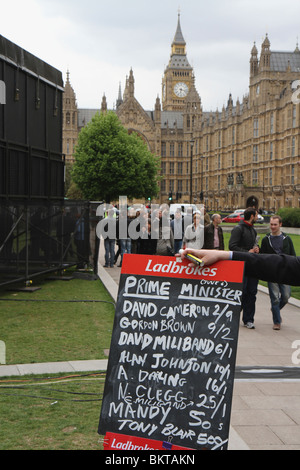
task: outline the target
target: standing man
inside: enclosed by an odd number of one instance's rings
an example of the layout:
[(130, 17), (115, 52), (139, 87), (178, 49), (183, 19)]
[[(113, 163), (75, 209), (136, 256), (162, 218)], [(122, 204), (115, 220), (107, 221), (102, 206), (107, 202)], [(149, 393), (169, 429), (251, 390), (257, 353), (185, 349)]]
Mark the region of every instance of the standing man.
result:
[(156, 255), (163, 256), (175, 256), (174, 249), (174, 240), (173, 233), (170, 227), (169, 220), (169, 207), (166, 205), (162, 205), (159, 210), (158, 214), (159, 218), (159, 222), (158, 225), (156, 224), (154, 232), (156, 236), (158, 229), (158, 235), (156, 247)]
[[(274, 254), (286, 254), (292, 256), (296, 256), (296, 255), (293, 243), (290, 237), (281, 231), (282, 224), (282, 220), (280, 216), (276, 215), (270, 218), (270, 232), (263, 238), (261, 248), (261, 253)], [(286, 305), (291, 295), (291, 289), (289, 285), (268, 282), (269, 293), (271, 304), (271, 309), (273, 317), (273, 330), (280, 330), (281, 328), (282, 319), (279, 311)]]
[(220, 214), (214, 214), (212, 217), (212, 222), (204, 227), (204, 244), (203, 249), (211, 249), (224, 250), (224, 240), (222, 228), (220, 226), (221, 222), (222, 222)]
[(121, 259), (120, 263), (118, 267), (122, 266), (124, 252), (130, 254), (131, 252), (131, 238), (129, 237), (128, 230), (130, 220), (127, 216), (127, 210), (122, 209), (119, 214), (119, 218), (117, 219), (117, 223), (116, 227), (117, 231), (117, 239), (119, 240), (120, 248)]
[(105, 252), (105, 263), (104, 267), (109, 267), (113, 268), (114, 266), (115, 253), (116, 235), (116, 221), (115, 214), (113, 209), (109, 209), (106, 218), (102, 220), (104, 221), (103, 229), (103, 233)]
[(171, 228), (173, 233), (174, 239), (174, 249), (175, 253), (178, 253), (182, 246), (182, 242), (184, 234), (184, 226), (183, 219), (181, 211), (181, 209), (177, 209), (174, 215), (174, 218), (171, 222)]
[(204, 234), (203, 215), (199, 212), (195, 212), (193, 216), (193, 223), (187, 226), (185, 230), (183, 241), (183, 245), (185, 248), (189, 248), (202, 249), (204, 242)]
[(203, 209), (204, 218), (204, 226), (206, 226), (210, 224), (211, 222), (210, 217), (206, 210), (205, 206), (202, 207), (204, 208), (200, 211), (202, 212)]
[[(240, 221), (238, 225), (232, 230), (229, 242), (229, 249), (232, 251), (241, 251), (253, 253), (259, 253), (259, 248), (257, 244), (257, 233), (253, 226), (257, 218), (258, 214), (256, 208), (247, 208), (244, 212), (244, 220)], [(243, 318), (244, 326), (250, 329), (255, 329), (254, 321), (256, 297), (257, 291), (258, 279), (250, 277), (244, 276), (244, 280), (242, 300)]]

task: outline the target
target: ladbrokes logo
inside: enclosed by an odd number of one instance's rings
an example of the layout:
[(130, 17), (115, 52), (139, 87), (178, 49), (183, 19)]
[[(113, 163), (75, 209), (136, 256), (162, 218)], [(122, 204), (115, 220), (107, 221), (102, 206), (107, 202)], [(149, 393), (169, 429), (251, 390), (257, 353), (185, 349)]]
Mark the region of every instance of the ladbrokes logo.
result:
[(176, 261), (171, 261), (166, 264), (160, 263), (154, 263), (152, 259), (150, 259), (146, 267), (145, 272), (148, 273), (161, 273), (178, 274), (182, 274), (184, 273), (188, 275), (204, 275), (212, 277), (216, 275), (217, 268), (211, 268), (207, 267), (203, 268), (199, 266), (190, 266), (182, 265)]
[(142, 445), (138, 445), (134, 444), (131, 440), (129, 440), (125, 442), (118, 442), (117, 439), (113, 439), (111, 446), (112, 449), (125, 450), (154, 450), (154, 448), (153, 447), (149, 447), (148, 444)]

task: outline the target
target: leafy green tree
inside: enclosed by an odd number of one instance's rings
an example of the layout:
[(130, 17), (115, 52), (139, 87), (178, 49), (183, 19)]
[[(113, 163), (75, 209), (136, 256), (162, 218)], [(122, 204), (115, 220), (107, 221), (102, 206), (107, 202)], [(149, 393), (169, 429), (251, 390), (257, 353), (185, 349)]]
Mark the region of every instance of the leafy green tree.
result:
[(72, 179), (72, 163), (71, 163), (67, 161), (65, 165), (65, 183), (64, 187), (65, 191), (65, 196), (69, 199), (84, 199), (82, 194), (80, 190)]
[(114, 112), (97, 113), (92, 120), (79, 134), (72, 174), (73, 179), (85, 198), (91, 200), (104, 200), (108, 202), (117, 200), (120, 195), (125, 195), (129, 198), (144, 198), (157, 196), (158, 190), (158, 182), (159, 158), (151, 153), (142, 139), (135, 133), (130, 134), (122, 125)]

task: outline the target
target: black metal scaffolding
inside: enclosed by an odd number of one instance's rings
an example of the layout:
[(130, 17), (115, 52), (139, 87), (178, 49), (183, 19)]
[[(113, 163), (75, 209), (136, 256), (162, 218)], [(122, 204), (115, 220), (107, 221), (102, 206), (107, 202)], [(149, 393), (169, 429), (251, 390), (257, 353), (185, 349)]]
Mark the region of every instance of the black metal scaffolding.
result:
[(32, 278), (48, 272), (61, 270), (76, 265), (79, 269), (89, 265), (96, 268), (97, 251), (97, 239), (95, 235), (96, 218), (94, 205), (86, 201), (70, 201), (64, 199), (64, 180), (65, 164), (62, 152), (63, 104), (64, 86), (62, 72), (0, 35), (0, 83), (1, 87), (0, 106), (0, 287), (19, 282), (28, 284)]
[(94, 233), (93, 219), (90, 215), (91, 206), (89, 202), (83, 201), (60, 201), (56, 202), (50, 201), (34, 202), (2, 201), (0, 203), (0, 287), (13, 283), (20, 282), (28, 284), (32, 278), (50, 272), (63, 270), (75, 265), (79, 268), (84, 268), (94, 263), (91, 257), (95, 249), (91, 244), (90, 236)]

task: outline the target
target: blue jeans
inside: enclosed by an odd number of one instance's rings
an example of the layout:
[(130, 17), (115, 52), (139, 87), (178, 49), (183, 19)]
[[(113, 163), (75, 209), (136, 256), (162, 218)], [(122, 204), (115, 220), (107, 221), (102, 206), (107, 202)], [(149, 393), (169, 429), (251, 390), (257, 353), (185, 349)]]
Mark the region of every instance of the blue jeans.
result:
[(291, 295), (291, 290), (290, 286), (282, 284), (273, 283), (269, 282), (268, 284), (269, 292), (271, 303), (271, 309), (273, 317), (273, 324), (281, 324), (282, 320), (281, 318), (280, 311), (287, 303)]
[(108, 266), (112, 267), (114, 266), (115, 248), (115, 240), (110, 239), (106, 238), (104, 241), (105, 251), (105, 265)]
[(127, 239), (120, 239), (120, 244), (121, 260), (121, 264), (123, 260), (123, 254), (126, 253), (131, 253), (131, 239), (129, 238)]
[(174, 252), (176, 253), (180, 252), (179, 251), (182, 247), (182, 242), (183, 244), (182, 240), (176, 239), (174, 239)]

